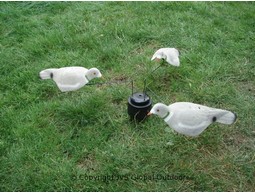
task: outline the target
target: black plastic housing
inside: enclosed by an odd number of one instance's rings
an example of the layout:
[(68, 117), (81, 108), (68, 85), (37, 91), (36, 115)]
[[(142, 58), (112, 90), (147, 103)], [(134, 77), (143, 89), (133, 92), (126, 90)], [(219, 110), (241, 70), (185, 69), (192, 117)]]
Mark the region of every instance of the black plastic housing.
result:
[(131, 120), (134, 120), (139, 122), (145, 120), (147, 116), (148, 113), (152, 107), (152, 102), (149, 96), (144, 93), (136, 92), (138, 93), (135, 93), (128, 98), (128, 113), (130, 117)]

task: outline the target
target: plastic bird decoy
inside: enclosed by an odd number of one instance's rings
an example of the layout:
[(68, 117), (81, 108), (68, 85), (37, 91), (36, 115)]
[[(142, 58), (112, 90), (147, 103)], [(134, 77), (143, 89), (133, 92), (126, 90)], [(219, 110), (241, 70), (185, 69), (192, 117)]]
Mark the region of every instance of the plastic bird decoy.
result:
[(39, 73), (40, 78), (43, 79), (53, 79), (57, 85), (59, 89), (63, 92), (72, 91), (78, 90), (79, 89), (88, 83), (91, 79), (102, 77), (100, 71), (96, 68), (87, 69), (83, 67), (65, 67), (61, 68), (51, 68), (44, 70)]
[(158, 50), (157, 50), (152, 57), (151, 60), (157, 59), (161, 60), (162, 59), (164, 60), (171, 65), (176, 66), (180, 66), (180, 62), (179, 57), (180, 53), (179, 52), (176, 48), (162, 48)]
[(155, 114), (164, 119), (165, 122), (173, 129), (177, 132), (184, 135), (189, 136), (195, 137), (202, 133), (211, 123), (218, 122), (223, 124), (227, 124), (229, 125), (234, 123), (237, 119), (237, 115), (230, 111), (219, 109), (209, 107), (193, 103), (187, 102), (177, 102), (168, 106), (164, 104), (160, 103), (155, 104), (148, 114), (148, 115)]

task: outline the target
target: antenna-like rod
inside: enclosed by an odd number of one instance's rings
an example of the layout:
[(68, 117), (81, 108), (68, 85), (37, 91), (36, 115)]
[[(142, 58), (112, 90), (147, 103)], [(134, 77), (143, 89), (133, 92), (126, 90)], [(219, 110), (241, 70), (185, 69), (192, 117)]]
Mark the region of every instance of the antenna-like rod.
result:
[(132, 98), (133, 96), (134, 91), (133, 88), (133, 80), (131, 81), (132, 93)]
[(145, 102), (146, 90), (146, 79), (144, 79), (144, 89), (143, 90), (144, 100)]
[(165, 59), (161, 59), (160, 63), (156, 68), (151, 71), (149, 75), (150, 75), (157, 70), (158, 70), (158, 68), (162, 67), (165, 63)]

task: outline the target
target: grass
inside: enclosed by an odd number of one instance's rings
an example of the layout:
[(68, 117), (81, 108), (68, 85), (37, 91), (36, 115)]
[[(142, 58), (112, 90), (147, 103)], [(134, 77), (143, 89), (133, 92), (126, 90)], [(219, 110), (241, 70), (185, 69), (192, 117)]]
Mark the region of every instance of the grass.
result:
[[(0, 191), (254, 191), (255, 133), (255, 108), (254, 104), (255, 94), (254, 42), (255, 6), (254, 2), (30, 2), (1, 2), (0, 11), (0, 83), (0, 154)], [(128, 83), (98, 86), (87, 86), (75, 92), (60, 93), (53, 81), (43, 81), (38, 78), (38, 74), (42, 69), (53, 67), (73, 66), (98, 67), (107, 81), (135, 78), (135, 90), (142, 90), (144, 77), (158, 64), (150, 61), (152, 55), (159, 47), (175, 47), (181, 50), (181, 64), (180, 68), (170, 67), (161, 67), (148, 79), (149, 89), (148, 94), (152, 97), (153, 103), (162, 102), (168, 104), (179, 101), (190, 101), (214, 107), (228, 109), (236, 112), (239, 120), (233, 125), (229, 126), (217, 124), (211, 125), (200, 137), (192, 139), (171, 132), (163, 121), (157, 117), (152, 117), (141, 124), (132, 123), (128, 120), (127, 109), (127, 99), (131, 92), (131, 87)], [(180, 180), (167, 180), (167, 176), (185, 176)], [(166, 178), (153, 180), (152, 175)]]

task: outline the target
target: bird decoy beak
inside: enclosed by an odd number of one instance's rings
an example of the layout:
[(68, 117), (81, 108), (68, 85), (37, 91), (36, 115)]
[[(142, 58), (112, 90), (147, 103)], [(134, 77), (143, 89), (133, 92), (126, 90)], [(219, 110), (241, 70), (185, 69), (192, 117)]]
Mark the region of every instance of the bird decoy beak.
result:
[(153, 114), (150, 112), (146, 115), (149, 116)]

